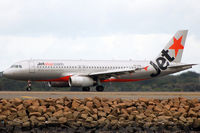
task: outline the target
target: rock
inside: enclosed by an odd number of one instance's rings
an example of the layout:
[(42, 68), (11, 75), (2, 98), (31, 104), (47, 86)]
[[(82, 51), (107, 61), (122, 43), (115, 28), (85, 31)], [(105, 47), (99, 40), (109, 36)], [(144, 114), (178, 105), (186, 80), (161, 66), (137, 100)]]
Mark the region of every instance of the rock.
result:
[(88, 122), (92, 122), (93, 120), (93, 118), (91, 117), (87, 117), (86, 120)]
[(64, 109), (64, 106), (59, 104), (56, 104), (56, 108), (57, 110), (61, 110)]
[(170, 109), (170, 110), (172, 113), (177, 111), (178, 109), (173, 107), (173, 108)]
[(37, 112), (32, 112), (28, 114), (31, 116), (37, 116), (37, 117), (41, 116), (41, 113)]
[(94, 115), (95, 114), (99, 113), (97, 112), (99, 111), (95, 108), (93, 108)]
[(40, 106), (40, 104), (38, 99), (34, 99), (36, 100), (33, 100), (32, 105), (34, 106), (38, 106), (36, 107)]
[(136, 115), (136, 121), (139, 120), (140, 120), (146, 117), (143, 113)]
[(84, 97), (84, 101), (90, 101), (94, 100), (90, 97), (86, 97), (85, 99)]
[(108, 114), (111, 112), (111, 108), (109, 107), (105, 107), (104, 106), (103, 111)]
[(6, 115), (0, 115), (0, 121), (5, 120), (7, 118)]
[(39, 121), (45, 121), (47, 119), (44, 117), (37, 117), (36, 119)]
[(105, 117), (106, 115), (106, 113), (101, 111), (99, 111), (98, 114), (98, 116)]
[(95, 98), (93, 101), (93, 102), (96, 107), (97, 108), (101, 107), (101, 104), (99, 100)]
[(88, 115), (89, 114), (81, 114), (81, 118), (86, 119), (87, 119)]
[(126, 106), (126, 104), (124, 103), (120, 103), (115, 106), (118, 108), (125, 108)]
[(16, 108), (17, 110), (21, 110), (24, 109), (24, 105), (22, 104), (18, 105)]
[(125, 114), (126, 116), (130, 116), (129, 115), (126, 109), (121, 109), (122, 114)]
[(61, 110), (58, 111), (53, 114), (54, 117), (59, 118), (63, 116), (63, 111)]
[(23, 123), (22, 122), (22, 127), (30, 127), (30, 123), (31, 122), (27, 121)]
[(178, 112), (183, 113), (187, 112), (186, 111), (185, 109), (181, 107), (181, 108), (178, 109)]
[(195, 98), (190, 101), (194, 104), (195, 104), (200, 102), (197, 98)]
[(91, 109), (93, 108), (93, 102), (89, 101), (90, 102), (86, 102), (86, 106)]
[(191, 108), (188, 113), (188, 116), (193, 117), (197, 117), (197, 113), (195, 113)]
[(17, 109), (13, 108), (10, 108), (10, 111), (13, 112), (17, 112)]
[(75, 119), (79, 117), (80, 115), (80, 113), (78, 111), (74, 111), (73, 114), (73, 118), (75, 118)]
[(193, 124), (193, 128), (196, 128), (200, 129), (200, 118), (196, 119), (195, 119)]
[(46, 110), (49, 112), (50, 112), (54, 113), (56, 110), (54, 106), (48, 106), (50, 107)]
[(24, 107), (26, 108), (32, 105), (32, 100), (28, 99), (30, 100), (24, 100), (23, 103)]
[(108, 115), (107, 118), (107, 119), (112, 120), (116, 119), (118, 118), (112, 115)]
[(59, 123), (66, 123), (67, 122), (67, 118), (65, 117), (61, 117), (58, 119)]
[(154, 111), (161, 112), (162, 110), (162, 108), (158, 106), (155, 106), (154, 109)]
[(11, 121), (12, 121), (16, 118), (18, 117), (16, 113), (12, 113), (11, 115), (7, 116), (7, 119)]
[(166, 122), (170, 120), (171, 119), (173, 118), (169, 116), (158, 116), (158, 121), (162, 122)]
[(142, 97), (138, 99), (140, 101), (146, 103), (148, 102), (148, 99), (143, 97)]
[(98, 118), (98, 115), (97, 114), (94, 114), (90, 116), (95, 120), (99, 119)]
[(26, 116), (27, 115), (25, 110), (21, 110), (17, 112), (17, 115), (20, 117)]
[(180, 120), (184, 122), (186, 122), (187, 121), (185, 117), (182, 116), (178, 118), (180, 119)]
[(76, 109), (80, 106), (80, 102), (76, 101), (78, 100), (73, 100), (72, 104), (72, 108), (75, 109)]
[(181, 114), (181, 112), (174, 112), (173, 115), (173, 117), (178, 118), (179, 118), (179, 117)]
[(20, 105), (22, 102), (23, 101), (19, 98), (14, 98), (13, 100), (13, 104), (16, 106)]
[(168, 105), (163, 106), (168, 110), (170, 110), (170, 107), (172, 106)]
[(46, 98), (44, 101), (48, 103), (54, 103), (55, 101), (55, 99), (50, 98)]
[[(65, 112), (62, 114), (66, 117), (64, 118), (70, 119), (74, 118), (74, 116), (72, 112)], [(76, 118), (76, 117), (75, 116), (75, 118)]]
[(98, 120), (96, 121), (100, 124), (104, 124), (104, 123), (106, 119), (105, 117), (102, 117)]
[(39, 106), (38, 109), (38, 113), (39, 111), (42, 115), (42, 113), (46, 113), (47, 109), (46, 106)]
[(4, 111), (0, 114), (8, 116), (12, 113), (11, 112), (10, 110), (6, 110)]
[(31, 112), (37, 112), (38, 110), (38, 106), (37, 106), (31, 105), (33, 106), (29, 106), (28, 111)]
[(60, 98), (56, 100), (56, 105), (60, 104), (58, 105), (64, 105), (64, 100), (61, 98)]
[(69, 107), (65, 106), (64, 108), (64, 112), (67, 112), (71, 110)]

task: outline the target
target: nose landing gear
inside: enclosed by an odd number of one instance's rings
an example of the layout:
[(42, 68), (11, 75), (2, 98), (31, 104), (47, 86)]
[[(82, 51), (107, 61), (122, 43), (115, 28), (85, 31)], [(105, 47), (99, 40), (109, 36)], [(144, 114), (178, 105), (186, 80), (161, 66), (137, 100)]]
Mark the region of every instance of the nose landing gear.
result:
[(29, 79), (28, 81), (27, 84), (28, 82), (26, 89), (26, 91), (31, 91), (32, 87), (31, 89), (31, 81)]

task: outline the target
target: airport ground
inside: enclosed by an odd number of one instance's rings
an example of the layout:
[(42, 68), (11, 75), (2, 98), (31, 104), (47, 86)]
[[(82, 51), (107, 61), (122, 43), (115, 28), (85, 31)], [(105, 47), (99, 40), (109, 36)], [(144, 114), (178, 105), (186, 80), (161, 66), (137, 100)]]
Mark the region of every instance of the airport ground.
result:
[(13, 98), (33, 99), (36, 98), (40, 99), (49, 98), (58, 98), (63, 97), (74, 98), (74, 97), (82, 99), (88, 97), (98, 97), (113, 98), (132, 99), (137, 99), (141, 97), (159, 99), (165, 99), (179, 97), (184, 97), (188, 99), (191, 99), (196, 98), (200, 99), (200, 92), (70, 92), (68, 91), (64, 92), (62, 91), (58, 92), (50, 91), (52, 92), (46, 91), (47, 92), (35, 91), (28, 92), (24, 91), (0, 91), (0, 98), (10, 99)]

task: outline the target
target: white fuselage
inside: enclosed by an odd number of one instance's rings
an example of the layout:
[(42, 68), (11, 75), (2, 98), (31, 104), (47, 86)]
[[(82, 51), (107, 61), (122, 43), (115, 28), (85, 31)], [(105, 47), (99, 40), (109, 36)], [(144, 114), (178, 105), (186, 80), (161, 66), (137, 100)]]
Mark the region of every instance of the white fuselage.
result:
[[(156, 73), (155, 69), (150, 65), (149, 61), (136, 61), (128, 60), (130, 61), (101, 60), (27, 60), (25, 61), (17, 62), (4, 72), (4, 75), (6, 75), (6, 77), (18, 80), (44, 81), (67, 81), (68, 78), (64, 78), (66, 77), (74, 75), (83, 75), (87, 76), (91, 73), (98, 72), (103, 72), (112, 70), (116, 71), (120, 70), (133, 69), (138, 69), (136, 72), (128, 73), (123, 74), (118, 76), (114, 76), (107, 79), (101, 80), (104, 81), (108, 81), (110, 80), (108, 79), (113, 79), (109, 81), (112, 81), (120, 82), (120, 78), (122, 82), (134, 81), (138, 81), (153, 78), (150, 76), (152, 73)], [(180, 71), (186, 69), (172, 69), (168, 68), (168, 70), (166, 70), (159, 75), (160, 76), (166, 75), (172, 73)], [(17, 66), (22, 66), (20, 67), (15, 67)], [(114, 80), (117, 79), (119, 80)]]

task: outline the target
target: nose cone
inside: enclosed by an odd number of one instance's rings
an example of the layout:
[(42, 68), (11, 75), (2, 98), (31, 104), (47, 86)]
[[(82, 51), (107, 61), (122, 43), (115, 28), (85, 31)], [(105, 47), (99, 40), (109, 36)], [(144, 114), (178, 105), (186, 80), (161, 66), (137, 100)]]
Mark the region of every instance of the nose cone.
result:
[(4, 71), (2, 74), (2, 76), (8, 78), (12, 77), (13, 73), (12, 72), (7, 70), (8, 71)]
[(3, 72), (0, 72), (0, 77), (3, 77)]

